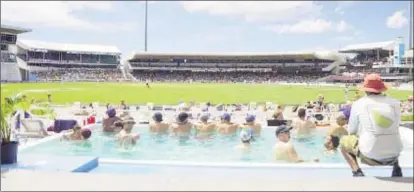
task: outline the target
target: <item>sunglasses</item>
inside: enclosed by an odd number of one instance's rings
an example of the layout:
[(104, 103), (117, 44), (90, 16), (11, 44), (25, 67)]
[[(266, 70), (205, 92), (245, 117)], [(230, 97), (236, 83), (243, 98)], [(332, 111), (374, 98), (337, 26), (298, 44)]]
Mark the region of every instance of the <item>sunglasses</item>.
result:
[(133, 125), (136, 123), (134, 122), (126, 122), (123, 124)]

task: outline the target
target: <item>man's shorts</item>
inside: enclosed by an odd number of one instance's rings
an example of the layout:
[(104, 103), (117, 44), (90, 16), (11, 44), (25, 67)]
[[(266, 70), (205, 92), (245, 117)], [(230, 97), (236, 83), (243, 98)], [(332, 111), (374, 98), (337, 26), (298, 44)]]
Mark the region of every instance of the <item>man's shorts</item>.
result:
[(355, 135), (345, 135), (341, 137), (340, 141), (340, 145), (342, 149), (343, 149), (350, 154), (355, 155), (353, 156), (359, 157), (362, 163), (365, 164), (372, 166), (379, 166), (392, 165), (398, 161), (398, 157), (395, 158), (391, 160), (382, 162), (382, 161), (375, 160), (367, 157), (360, 153), (359, 148), (358, 142), (359, 140), (357, 136)]

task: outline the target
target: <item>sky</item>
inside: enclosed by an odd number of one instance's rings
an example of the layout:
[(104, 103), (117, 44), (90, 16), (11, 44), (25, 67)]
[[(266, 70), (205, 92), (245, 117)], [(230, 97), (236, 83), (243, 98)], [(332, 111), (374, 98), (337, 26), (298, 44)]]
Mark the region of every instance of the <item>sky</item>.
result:
[[(336, 50), (352, 44), (386, 41), (394, 40), (398, 36), (402, 36), (408, 45), (409, 31), (409, 12), (408, 1), (148, 1), (148, 52), (272, 52), (295, 51)], [(1, 24), (5, 24), (33, 29), (30, 33), (23, 34), (17, 38), (23, 39), (62, 43), (110, 45), (118, 47), (124, 55), (129, 55), (135, 51), (144, 51), (145, 15), (145, 1), (26, 1), (1, 1)]]

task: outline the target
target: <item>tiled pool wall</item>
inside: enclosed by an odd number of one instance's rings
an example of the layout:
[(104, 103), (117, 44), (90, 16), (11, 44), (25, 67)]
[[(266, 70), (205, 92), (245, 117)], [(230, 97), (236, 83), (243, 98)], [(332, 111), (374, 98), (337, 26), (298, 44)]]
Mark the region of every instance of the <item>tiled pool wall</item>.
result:
[[(140, 174), (159, 174), (175, 176), (184, 174), (189, 175), (195, 174), (205, 177), (242, 177), (258, 175), (265, 175), (269, 177), (299, 176), (302, 177), (334, 177), (351, 176), (350, 168), (345, 164), (332, 164), (312, 163), (290, 164), (252, 163), (216, 163), (202, 162), (198, 163), (190, 162), (164, 161), (123, 160), (117, 159), (104, 159), (97, 157), (63, 157), (47, 156), (25, 155), (23, 150), (60, 138), (62, 134), (56, 134), (19, 148), (20, 153), (19, 156), (19, 166), (15, 165), (6, 168), (29, 169), (37, 171), (57, 171), (78, 172), (101, 173)], [(405, 144), (409, 144), (405, 148), (400, 160), (404, 176), (409, 177), (413, 177), (413, 130), (406, 128), (401, 128), (401, 136)], [(392, 167), (373, 167), (360, 165), (367, 176), (379, 176), (388, 177), (391, 175)], [(98, 128), (100, 124), (88, 125), (89, 128), (94, 129)], [(322, 132), (326, 131), (325, 128), (319, 128)], [(275, 129), (275, 127), (267, 127), (270, 129)], [(2, 165), (2, 169), (7, 167)]]

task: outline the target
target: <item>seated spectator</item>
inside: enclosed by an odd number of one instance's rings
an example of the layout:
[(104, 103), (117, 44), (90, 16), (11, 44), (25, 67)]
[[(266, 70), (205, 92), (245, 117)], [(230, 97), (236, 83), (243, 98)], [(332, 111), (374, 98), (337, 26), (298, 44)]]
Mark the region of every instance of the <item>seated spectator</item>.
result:
[(402, 177), (402, 173), (398, 161), (401, 152), (403, 147), (399, 131), (399, 127), (401, 116), (400, 105), (398, 101), (382, 94), (387, 88), (379, 75), (375, 74), (370, 74), (365, 77), (362, 90), (366, 92), (366, 96), (361, 98), (353, 104), (348, 126), (348, 132), (350, 135), (343, 136), (340, 141), (341, 151), (352, 170), (353, 176), (365, 176), (358, 164), (357, 158), (360, 158), (362, 163), (367, 164), (372, 166), (387, 165), (393, 166), (392, 177)]

